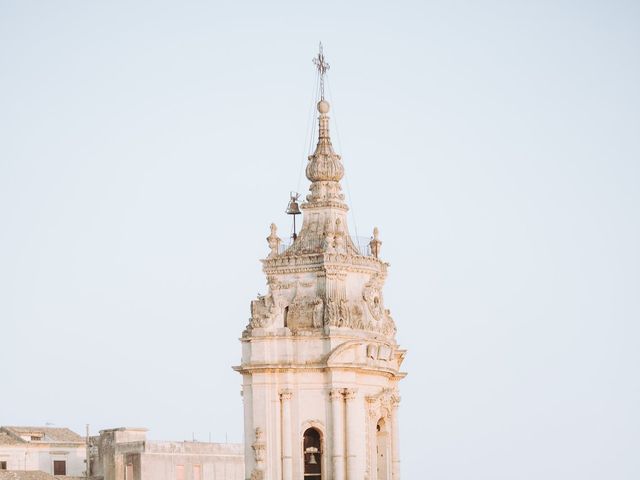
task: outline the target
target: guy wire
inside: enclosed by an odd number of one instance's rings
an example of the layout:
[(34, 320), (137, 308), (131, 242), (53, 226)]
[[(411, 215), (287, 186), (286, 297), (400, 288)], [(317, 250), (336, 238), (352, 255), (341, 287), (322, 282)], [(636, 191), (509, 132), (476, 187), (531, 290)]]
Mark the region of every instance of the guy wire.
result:
[[(351, 197), (351, 193), (348, 179), (347, 170), (345, 167), (345, 172), (344, 177), (348, 200), (349, 204), (351, 207), (351, 217), (352, 217), (355, 235), (357, 240), (359, 239), (357, 228), (357, 223), (355, 213), (355, 207)], [(333, 104), (331, 107), (333, 111), (333, 122), (335, 126), (337, 142), (338, 144), (338, 150), (343, 154), (342, 146), (340, 138), (339, 130), (334, 107)], [(330, 99), (333, 101), (333, 96), (331, 90), (331, 85), (329, 81), (329, 75), (325, 73), (326, 77), (325, 85), (326, 83)]]
[(296, 193), (300, 193), (302, 177), (307, 156), (311, 154), (311, 150), (313, 142), (315, 130), (315, 125), (313, 111), (318, 95), (320, 76), (317, 75), (314, 89), (312, 93), (311, 102), (307, 120), (307, 127), (305, 131), (309, 136), (309, 143), (307, 147), (307, 141), (305, 138), (305, 143), (303, 149), (303, 154), (301, 157), (300, 166), (297, 184)]

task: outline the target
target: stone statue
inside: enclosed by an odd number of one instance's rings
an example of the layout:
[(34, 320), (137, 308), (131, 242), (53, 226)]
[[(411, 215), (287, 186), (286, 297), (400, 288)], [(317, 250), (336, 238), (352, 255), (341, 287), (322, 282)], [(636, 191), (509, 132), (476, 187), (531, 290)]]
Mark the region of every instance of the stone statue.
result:
[(276, 256), (279, 252), (279, 248), (281, 243), (281, 239), (277, 235), (277, 227), (274, 222), (270, 226), (270, 234), (267, 238), (268, 245), (270, 249), (269, 257)]

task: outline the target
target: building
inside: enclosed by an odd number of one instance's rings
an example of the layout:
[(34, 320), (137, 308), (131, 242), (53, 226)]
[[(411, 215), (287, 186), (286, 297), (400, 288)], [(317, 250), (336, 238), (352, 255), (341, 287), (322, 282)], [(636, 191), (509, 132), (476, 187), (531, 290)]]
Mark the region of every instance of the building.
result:
[(367, 244), (350, 237), (347, 224), (347, 207), (340, 183), (344, 173), (341, 157), (333, 151), (329, 129), (329, 104), (324, 98), (324, 75), (328, 67), (321, 50), (315, 62), (320, 74), (319, 134), (315, 151), (308, 159), (306, 175), (311, 184), (307, 200), (298, 207), (297, 197), (293, 197), (288, 212), (293, 215), (304, 212), (301, 230), (288, 246), (279, 238), (274, 223), (267, 239), (270, 252), (262, 262), (269, 292), (252, 301), (250, 321), (242, 335), (242, 363), (234, 368), (242, 375), (245, 428), (245, 471), (251, 480), (399, 480), (398, 383), (406, 374), (400, 371), (405, 354), (395, 340), (396, 326), (384, 302), (382, 289), (387, 275), (388, 264), (380, 257), (381, 243), (377, 228)]
[(4, 426), (0, 428), (0, 470), (44, 472), (51, 475), (74, 476), (85, 476), (86, 443), (84, 438), (67, 428)]
[(90, 466), (92, 475), (105, 480), (244, 480), (244, 470), (243, 446), (239, 444), (225, 444), (198, 442), (176, 442), (150, 441), (146, 439), (146, 429), (134, 428), (116, 428), (100, 431), (99, 436), (90, 437)]
[(23, 471), (8, 470), (4, 471), (0, 471), (0, 480), (70, 480), (76, 480), (85, 479), (85, 477), (54, 476), (40, 471)]

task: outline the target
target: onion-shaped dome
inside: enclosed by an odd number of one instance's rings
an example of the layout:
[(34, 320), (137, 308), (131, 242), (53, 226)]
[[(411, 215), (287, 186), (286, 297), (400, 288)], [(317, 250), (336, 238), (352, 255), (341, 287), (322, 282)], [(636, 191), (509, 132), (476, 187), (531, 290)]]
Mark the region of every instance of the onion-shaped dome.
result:
[(318, 104), (318, 111), (320, 112), (319, 123), (319, 137), (315, 152), (308, 158), (309, 162), (306, 168), (306, 175), (309, 180), (313, 182), (331, 181), (338, 182), (344, 177), (344, 168), (341, 161), (341, 157), (333, 151), (329, 133), (329, 118), (327, 115), (330, 107), (328, 101), (322, 100)]

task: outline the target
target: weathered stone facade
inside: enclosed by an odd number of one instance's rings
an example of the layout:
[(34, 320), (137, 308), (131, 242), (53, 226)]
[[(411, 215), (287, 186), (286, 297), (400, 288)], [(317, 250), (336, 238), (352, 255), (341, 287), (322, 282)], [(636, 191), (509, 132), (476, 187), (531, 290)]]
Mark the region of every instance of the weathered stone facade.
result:
[(267, 240), (271, 253), (262, 261), (269, 291), (251, 302), (251, 318), (242, 335), (242, 362), (235, 369), (242, 374), (245, 423), (245, 475), (247, 479), (288, 480), (298, 479), (321, 480), (399, 480), (398, 427), (398, 382), (406, 375), (400, 371), (405, 352), (395, 343), (396, 325), (384, 303), (383, 290), (388, 264), (379, 258), (382, 243), (376, 228), (366, 251), (348, 233), (346, 205), (340, 183), (345, 171), (341, 159), (333, 150), (329, 133), (329, 104), (322, 99), (319, 103), (319, 136), (316, 150), (309, 158), (305, 176), (311, 181), (310, 191), (301, 207), (304, 214), (301, 231), (290, 246), (284, 249), (274, 224)]
[(243, 480), (244, 474), (243, 447), (239, 444), (224, 444), (200, 442), (172, 442), (150, 441), (146, 439), (146, 429), (124, 428), (101, 430), (99, 437), (90, 437), (90, 462), (92, 474), (105, 480)]

